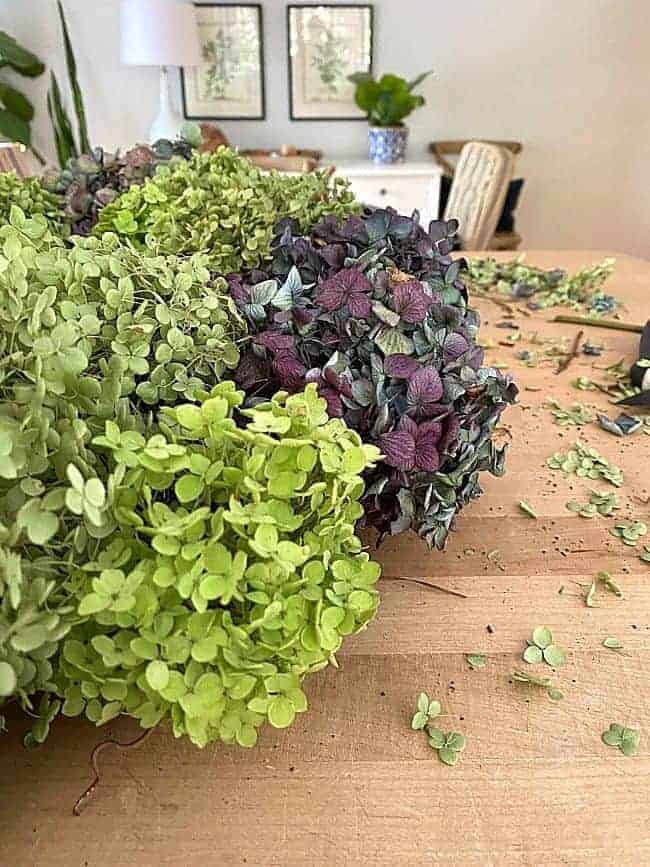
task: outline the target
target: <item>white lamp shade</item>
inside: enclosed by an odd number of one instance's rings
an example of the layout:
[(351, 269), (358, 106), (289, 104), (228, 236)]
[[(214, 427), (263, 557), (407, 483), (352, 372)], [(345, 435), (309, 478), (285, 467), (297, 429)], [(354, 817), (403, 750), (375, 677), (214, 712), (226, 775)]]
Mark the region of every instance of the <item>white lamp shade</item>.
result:
[(194, 8), (192, 4), (178, 0), (121, 0), (121, 41), (120, 54), (122, 63), (129, 65), (158, 66), (191, 66), (200, 64), (202, 60)]

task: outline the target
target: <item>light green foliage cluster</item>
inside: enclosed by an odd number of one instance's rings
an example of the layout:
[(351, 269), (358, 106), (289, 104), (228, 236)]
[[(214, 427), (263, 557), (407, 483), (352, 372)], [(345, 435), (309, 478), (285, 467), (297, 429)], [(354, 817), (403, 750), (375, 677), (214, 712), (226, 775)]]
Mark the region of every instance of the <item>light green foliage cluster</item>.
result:
[(547, 270), (525, 263), (522, 256), (506, 261), (497, 261), (492, 258), (473, 258), (468, 260), (467, 280), (469, 289), (493, 291), (506, 298), (523, 299), (533, 298), (535, 304), (543, 308), (563, 306), (578, 310), (586, 309), (593, 314), (605, 314), (615, 310), (619, 303), (615, 298), (602, 292), (602, 287), (613, 271), (616, 260), (608, 259), (570, 274), (561, 269)]
[(343, 179), (330, 179), (324, 171), (292, 176), (283, 176), (274, 171), (264, 173), (232, 150), (222, 146), (211, 154), (197, 153), (187, 162), (159, 168), (155, 176), (139, 186), (134, 186), (102, 210), (94, 233), (113, 231), (139, 245), (150, 246), (165, 253), (178, 254), (205, 252), (211, 270), (224, 274), (258, 266), (268, 255), (274, 228), (280, 217), (290, 217), (297, 221), (302, 231), (306, 231), (327, 214), (342, 218), (358, 210), (353, 197)]
[(604, 743), (609, 746), (620, 749), (623, 754), (629, 757), (637, 755), (640, 737), (640, 733), (638, 730), (626, 727), (616, 723), (612, 723), (606, 731), (602, 733), (601, 738)]
[[(291, 397), (284, 392), (244, 413), (250, 421), (237, 428), (231, 412), (245, 397), (231, 382), (222, 382), (201, 402), (162, 410), (158, 433), (148, 438), (108, 422), (93, 444), (105, 451), (111, 470), (107, 483), (107, 506), (116, 527), (92, 559), (72, 572), (71, 582), (81, 616), (89, 619), (66, 638), (57, 682), (65, 715), (81, 714), (100, 725), (120, 713), (131, 714), (147, 728), (170, 716), (175, 736), (187, 735), (199, 747), (216, 740), (254, 746), (258, 727), (266, 720), (281, 729), (307, 708), (300, 684), (304, 675), (329, 664), (345, 636), (361, 630), (375, 614), (379, 598), (374, 586), (381, 570), (362, 550), (353, 528), (361, 514), (362, 472), (379, 458), (377, 447), (367, 445), (339, 419), (330, 420), (314, 385)], [(74, 487), (77, 509), (87, 495)]]
[(64, 203), (62, 197), (45, 189), (38, 177), (20, 178), (11, 170), (10, 172), (0, 172), (0, 225), (4, 224), (9, 221), (12, 206), (19, 207), (27, 217), (42, 215), (48, 222), (51, 231), (59, 236), (66, 237), (69, 231), (63, 212)]
[(577, 427), (581, 427), (593, 420), (593, 415), (588, 408), (579, 403), (575, 403), (567, 408), (562, 408), (558, 402), (552, 399), (548, 399), (547, 404), (551, 409), (554, 423), (562, 427), (566, 427), (570, 426)]
[(566, 509), (588, 519), (598, 516), (611, 516), (615, 511), (621, 508), (615, 493), (600, 492), (595, 490), (591, 490), (588, 504), (575, 500), (571, 500), (566, 503)]
[(603, 479), (618, 487), (622, 486), (624, 480), (622, 471), (616, 466), (612, 464), (595, 449), (577, 441), (567, 453), (556, 452), (547, 460), (547, 464), (551, 469), (560, 470), (567, 476), (574, 474), (579, 477), (594, 480)]
[(441, 704), (436, 700), (430, 700), (427, 693), (423, 692), (418, 695), (417, 709), (412, 719), (411, 724), (411, 729), (424, 731), (427, 736), (428, 745), (437, 752), (438, 758), (445, 764), (452, 766), (456, 765), (466, 744), (465, 737), (460, 733), (451, 731), (446, 733), (432, 725), (431, 721), (441, 714)]
[(647, 534), (648, 528), (644, 521), (634, 520), (628, 523), (620, 522), (610, 529), (610, 533), (621, 540), (626, 546), (635, 547), (639, 539)]
[(117, 526), (108, 508), (107, 468), (91, 440), (104, 431), (107, 419), (118, 425), (125, 443), (139, 442), (150, 426), (149, 403), (194, 397), (196, 387), (210, 387), (239, 356), (233, 339), (243, 332), (230, 300), (207, 283), (209, 275), (201, 256), (181, 262), (172, 257), (146, 257), (117, 243), (117, 238), (76, 239), (71, 248), (53, 236), (43, 215), (29, 218), (14, 205), (9, 222), (0, 228), (0, 607), (0, 700), (14, 694), (29, 708), (31, 692), (51, 687), (51, 663), (58, 644), (77, 618), (67, 586), (71, 568), (88, 560)]

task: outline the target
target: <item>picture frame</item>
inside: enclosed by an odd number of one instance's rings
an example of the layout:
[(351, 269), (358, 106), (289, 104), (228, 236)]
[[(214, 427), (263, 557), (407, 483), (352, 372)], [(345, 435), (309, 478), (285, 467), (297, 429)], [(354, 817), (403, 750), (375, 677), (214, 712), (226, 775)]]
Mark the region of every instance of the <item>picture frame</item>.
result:
[(289, 116), (292, 121), (343, 120), (365, 120), (365, 114), (354, 104), (354, 85), (346, 79), (354, 72), (372, 72), (374, 13), (372, 4), (288, 4), (287, 9), (287, 51), (289, 94)]
[(263, 11), (261, 3), (194, 3), (201, 47), (206, 63), (196, 67), (181, 68), (181, 86), (184, 116), (190, 120), (264, 120), (266, 116), (263, 23)]

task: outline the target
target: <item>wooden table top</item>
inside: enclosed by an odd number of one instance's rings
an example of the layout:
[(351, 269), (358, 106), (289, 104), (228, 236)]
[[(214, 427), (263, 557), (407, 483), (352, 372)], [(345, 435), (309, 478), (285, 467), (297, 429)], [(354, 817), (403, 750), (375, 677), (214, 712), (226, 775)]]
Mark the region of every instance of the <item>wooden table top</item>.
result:
[[(514, 359), (515, 349), (500, 347), (489, 358), (510, 362), (521, 388), (520, 403), (503, 417), (514, 438), (504, 479), (484, 478), (486, 495), (463, 511), (446, 553), (427, 553), (416, 538), (386, 543), (379, 553), (386, 576), (426, 577), (466, 595), (463, 599), (403, 581), (385, 581), (379, 617), (366, 632), (345, 644), (338, 671), (327, 670), (305, 681), (311, 709), (287, 732), (265, 728), (255, 751), (213, 745), (202, 752), (158, 730), (139, 749), (123, 752), (108, 748), (101, 756), (102, 784), (80, 819), (71, 815), (73, 802), (90, 781), (89, 752), (107, 734), (79, 721), (59, 721), (39, 753), (24, 752), (19, 742), (24, 728), (17, 720), (0, 740), (0, 862), (9, 865), (283, 865), (579, 865), (639, 865), (650, 861), (650, 568), (608, 531), (615, 518), (583, 519), (567, 511), (564, 503), (590, 486), (546, 468), (546, 458), (579, 438), (600, 451), (625, 471), (620, 518), (648, 518), (650, 507), (637, 500), (650, 495), (650, 439), (640, 432), (621, 440), (590, 424), (578, 431), (555, 426), (543, 402), (552, 396), (564, 406), (577, 401), (614, 412), (603, 393), (572, 389), (570, 381), (622, 356), (631, 361), (639, 335), (589, 329), (589, 339), (608, 348), (602, 358), (578, 357), (562, 375), (551, 365), (527, 369)], [(551, 675), (566, 696), (560, 703), (509, 679), (534, 626), (546, 623), (568, 653), (567, 664)], [(464, 732), (468, 743), (459, 766), (445, 767), (408, 723), (421, 689), (443, 702), (444, 727)], [(620, 255), (606, 290), (626, 301), (624, 320), (643, 323), (650, 313), (650, 262)], [(643, 732), (638, 757), (628, 758), (601, 743), (600, 735), (613, 721), (636, 727)], [(530, 263), (573, 269), (604, 258), (603, 251), (552, 251), (528, 253)], [(588, 584), (602, 568), (621, 581), (623, 599), (599, 591), (597, 607), (585, 607), (579, 583)], [(574, 336), (578, 328), (549, 323), (553, 310), (519, 320), (522, 328), (548, 336)], [(507, 332), (494, 328), (503, 311), (485, 300), (481, 337), (502, 341)], [(127, 739), (138, 732), (133, 720), (124, 719), (106, 727), (109, 733)], [(487, 667), (472, 672), (463, 655), (474, 651), (487, 654)], [(610, 634), (624, 641), (625, 653), (608, 651), (600, 643)], [(538, 521), (522, 515), (516, 503), (525, 498), (538, 510)]]

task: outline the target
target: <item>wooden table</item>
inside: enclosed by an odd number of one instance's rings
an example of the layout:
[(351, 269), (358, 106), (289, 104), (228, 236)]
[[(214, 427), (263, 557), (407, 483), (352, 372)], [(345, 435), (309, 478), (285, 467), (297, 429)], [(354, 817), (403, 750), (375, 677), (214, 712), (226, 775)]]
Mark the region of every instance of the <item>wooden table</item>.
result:
[[(307, 680), (311, 709), (286, 733), (267, 728), (254, 752), (213, 745), (202, 752), (159, 730), (139, 749), (124, 753), (109, 749), (102, 754), (103, 783), (81, 818), (71, 816), (72, 804), (91, 778), (88, 759), (92, 746), (107, 734), (79, 721), (60, 721), (38, 754), (21, 749), (19, 722), (0, 738), (0, 863), (7, 865), (350, 865), (623, 865), (650, 864), (650, 567), (607, 532), (614, 519), (585, 520), (565, 510), (566, 501), (589, 487), (546, 468), (546, 457), (576, 440), (574, 432), (555, 426), (542, 402), (551, 396), (565, 405), (577, 400), (611, 410), (604, 394), (574, 390), (569, 382), (598, 364), (634, 355), (638, 335), (590, 329), (589, 339), (608, 346), (603, 358), (580, 357), (559, 377), (550, 366), (527, 369), (514, 360), (514, 350), (501, 347), (489, 354), (511, 362), (521, 387), (520, 403), (503, 418), (514, 436), (505, 479), (485, 478), (486, 495), (464, 511), (446, 553), (427, 553), (415, 538), (387, 543), (379, 552), (387, 576), (427, 577), (467, 595), (465, 599), (432, 591), (407, 581), (384, 581), (381, 613), (369, 630), (346, 644), (338, 671), (326, 671)], [(621, 517), (648, 517), (650, 507), (632, 499), (650, 495), (650, 439), (641, 432), (620, 440), (590, 424), (579, 435), (626, 471)], [(535, 625), (547, 624), (568, 652), (568, 663), (553, 676), (567, 697), (555, 704), (542, 693), (512, 682), (510, 676)], [(417, 695), (423, 688), (443, 703), (445, 726), (465, 732), (468, 747), (455, 769), (442, 765), (409, 723)], [(650, 312), (650, 263), (620, 255), (608, 290), (627, 301), (626, 320), (643, 323)], [(611, 721), (629, 724), (643, 731), (638, 758), (627, 758), (599, 740)], [(624, 587), (624, 599), (599, 591), (597, 608), (586, 608), (578, 584), (590, 582), (599, 568), (608, 570)], [(602, 251), (529, 253), (532, 263), (573, 268), (603, 258)], [(548, 311), (520, 321), (522, 329), (572, 337), (577, 328), (550, 324)], [(493, 328), (503, 312), (489, 302), (483, 302), (484, 336), (502, 340), (508, 332)], [(471, 672), (463, 655), (480, 650), (488, 655), (487, 668)], [(108, 730), (127, 739), (138, 731), (131, 720), (120, 720)], [(536, 507), (538, 521), (522, 515), (516, 503), (523, 497)], [(623, 640), (623, 655), (600, 646), (608, 634)]]

